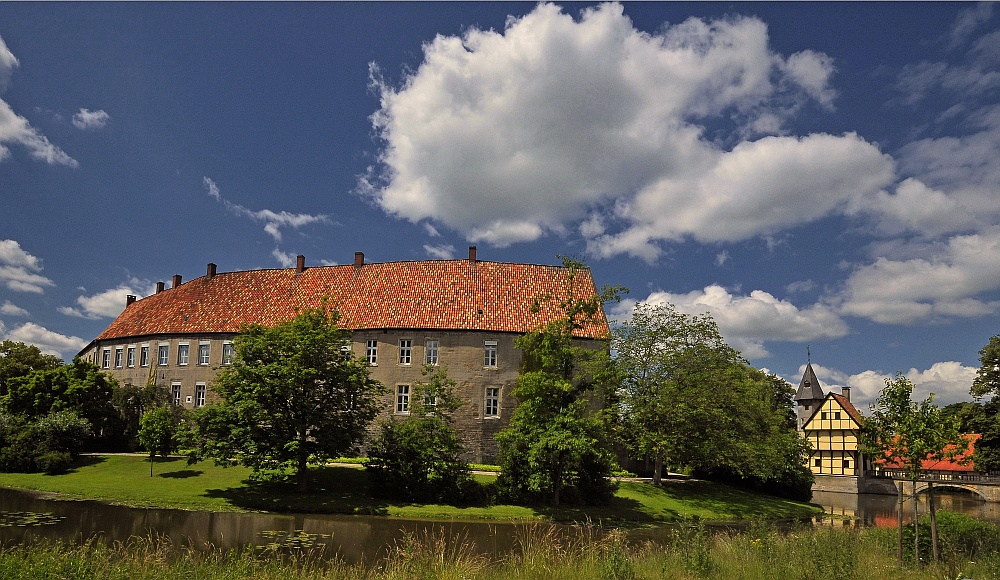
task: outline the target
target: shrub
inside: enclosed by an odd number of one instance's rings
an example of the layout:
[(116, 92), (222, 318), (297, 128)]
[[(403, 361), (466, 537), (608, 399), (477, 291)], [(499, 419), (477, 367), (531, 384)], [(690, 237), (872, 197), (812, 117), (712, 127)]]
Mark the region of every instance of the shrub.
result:
[(69, 453), (61, 451), (48, 451), (43, 453), (35, 458), (35, 464), (40, 471), (50, 475), (65, 473), (72, 464), (72, 459)]

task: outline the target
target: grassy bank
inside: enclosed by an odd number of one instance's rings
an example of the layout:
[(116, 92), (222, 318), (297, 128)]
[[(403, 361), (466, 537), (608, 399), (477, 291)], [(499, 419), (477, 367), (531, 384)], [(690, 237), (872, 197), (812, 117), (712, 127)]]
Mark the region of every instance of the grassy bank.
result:
[[(476, 507), (397, 503), (372, 499), (366, 492), (366, 473), (357, 467), (335, 466), (316, 468), (311, 472), (312, 492), (298, 494), (287, 484), (261, 484), (248, 482), (249, 471), (241, 467), (219, 468), (208, 461), (190, 466), (182, 459), (158, 459), (154, 464), (154, 476), (150, 478), (148, 458), (133, 456), (99, 456), (82, 458), (82, 464), (65, 475), (0, 473), (0, 486), (36, 490), (133, 506), (215, 511), (265, 511), (323, 513), (365, 514), (416, 518), (550, 519), (560, 521), (603, 521), (616, 524), (637, 525), (694, 518), (712, 521), (729, 521), (741, 519), (783, 519), (808, 517), (820, 511), (815, 506), (743, 492), (724, 485), (697, 481), (672, 482), (661, 489), (643, 483), (623, 482), (611, 505), (596, 507), (531, 507), (504, 505)], [(487, 480), (493, 476), (475, 476)]]
[(168, 580), (194, 578), (205, 580), (248, 578), (284, 580), (339, 578), (372, 580), (413, 578), (476, 579), (645, 579), (822, 580), (995, 579), (1000, 578), (1000, 558), (995, 550), (985, 553), (949, 552), (945, 561), (936, 565), (905, 564), (901, 569), (896, 567), (893, 534), (881, 530), (819, 529), (780, 534), (760, 527), (737, 535), (707, 534), (696, 528), (680, 532), (666, 544), (629, 545), (620, 532), (600, 536), (583, 527), (576, 535), (557, 534), (537, 529), (519, 537), (519, 549), (496, 561), (474, 553), (461, 539), (438, 533), (415, 534), (398, 543), (384, 560), (368, 568), (312, 558), (309, 554), (281, 555), (264, 550), (223, 553), (180, 550), (166, 539), (135, 539), (128, 543), (109, 546), (95, 543), (79, 546), (38, 544), (0, 548), (0, 577), (16, 579), (64, 578), (113, 580), (124, 579)]

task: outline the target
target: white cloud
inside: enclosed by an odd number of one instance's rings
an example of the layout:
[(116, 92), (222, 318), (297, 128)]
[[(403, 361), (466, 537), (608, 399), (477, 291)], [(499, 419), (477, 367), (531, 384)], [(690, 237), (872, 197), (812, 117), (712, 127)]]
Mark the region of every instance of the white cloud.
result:
[[(954, 361), (936, 362), (925, 370), (912, 368), (902, 373), (915, 385), (911, 397), (912, 401), (923, 401), (933, 392), (935, 404), (942, 406), (956, 402), (971, 400), (970, 387), (978, 369)], [(851, 399), (855, 406), (864, 413), (868, 412), (870, 404), (876, 400), (880, 391), (884, 388), (886, 379), (895, 379), (895, 372), (886, 372), (879, 370), (867, 370), (853, 374), (847, 373), (812, 363), (813, 368), (826, 392), (834, 391), (839, 394), (844, 386), (851, 387)], [(797, 386), (806, 365), (799, 368), (799, 374), (792, 383)]]
[(116, 318), (125, 308), (127, 295), (133, 295), (139, 298), (150, 295), (155, 292), (155, 285), (148, 281), (133, 278), (115, 287), (89, 296), (81, 295), (76, 300), (78, 307), (60, 307), (56, 310), (65, 315), (89, 319), (110, 318)]
[(22, 249), (16, 240), (0, 240), (0, 283), (5, 284), (10, 290), (40, 294), (44, 292), (44, 287), (51, 287), (56, 285), (53, 281), (38, 273), (42, 270), (40, 260)]
[(84, 130), (90, 130), (99, 129), (104, 128), (111, 116), (103, 110), (91, 111), (85, 108), (81, 108), (72, 118), (72, 124), (79, 129)]
[(3, 92), (6, 88), (13, 71), (19, 64), (18, 60), (9, 49), (5, 43), (2, 37), (0, 37), (0, 92)]
[[(21, 342), (38, 346), (43, 353), (55, 355), (65, 359), (72, 357), (81, 349), (87, 345), (87, 341), (75, 336), (68, 336), (56, 333), (34, 323), (29, 322), (12, 329), (4, 335), (5, 339)], [(0, 325), (0, 331), (4, 330)]]
[(455, 249), (453, 245), (446, 245), (444, 244), (436, 246), (425, 244), (423, 247), (426, 253), (433, 259), (449, 260), (453, 258), (454, 256)]
[(728, 251), (724, 250), (717, 254), (715, 258), (715, 264), (720, 267), (724, 265), (730, 259), (730, 255)]
[(996, 274), (1000, 269), (1000, 228), (996, 227), (979, 234), (956, 236), (937, 248), (931, 256), (906, 259), (877, 258), (873, 263), (856, 268), (850, 275), (842, 292), (832, 299), (839, 304), (840, 313), (868, 318), (879, 323), (912, 323), (942, 316), (974, 317), (996, 312), (1000, 304), (975, 298), (980, 294), (1000, 288), (1000, 279)]
[(750, 359), (764, 357), (769, 355), (764, 343), (768, 341), (806, 342), (811, 340), (839, 338), (847, 334), (848, 327), (833, 310), (821, 304), (800, 308), (785, 300), (780, 300), (768, 293), (760, 290), (753, 291), (747, 296), (737, 296), (718, 285), (713, 285), (700, 290), (682, 294), (659, 292), (652, 293), (643, 301), (651, 304), (672, 303), (679, 311), (689, 314), (711, 313), (727, 342)]
[[(258, 222), (264, 222), (264, 231), (270, 235), (276, 242), (282, 242), (282, 235), (281, 228), (286, 227), (297, 229), (303, 226), (318, 223), (332, 223), (328, 215), (293, 214), (283, 211), (277, 212), (267, 209), (256, 211), (251, 210), (243, 206), (229, 201), (222, 197), (216, 183), (208, 177), (203, 177), (203, 183), (209, 196), (223, 204), (226, 209), (235, 215), (245, 217)], [(291, 264), (294, 265), (294, 257)]]
[(278, 261), (281, 266), (287, 268), (292, 267), (296, 265), (296, 256), (289, 253), (283, 252), (278, 248), (275, 248), (272, 252), (272, 256)]
[(966, 41), (971, 34), (983, 23), (989, 20), (992, 16), (993, 2), (979, 2), (975, 6), (961, 10), (952, 26), (950, 44), (950, 48), (954, 48)]
[[(6, 299), (0, 307), (0, 314), (10, 316), (14, 316), (25, 317), (29, 316), (29, 312), (26, 310), (12, 303)], [(0, 332), (2, 332), (1, 328)]]
[(601, 258), (625, 252), (652, 261), (659, 253), (658, 242), (689, 236), (706, 241), (741, 240), (816, 219), (842, 208), (847, 199), (877, 192), (892, 180), (893, 163), (875, 147), (854, 135), (769, 138), (740, 144), (727, 152), (705, 137), (700, 121), (728, 124), (733, 135), (783, 132), (784, 119), (806, 98), (831, 107), (834, 94), (828, 83), (834, 68), (828, 56), (807, 50), (785, 59), (769, 50), (766, 25), (756, 18), (691, 19), (650, 34), (635, 29), (618, 3), (584, 9), (577, 20), (553, 4), (541, 4), (524, 17), (509, 19), (503, 32), (468, 29), (462, 37), (439, 36), (424, 45), (424, 61), (396, 87), (387, 83), (373, 64), (373, 82), (382, 102), (371, 120), (383, 143), (378, 165), (359, 181), (359, 188), (389, 214), (416, 223), (432, 221), (462, 232), (468, 240), (500, 246), (578, 230), (590, 240), (589, 251)]

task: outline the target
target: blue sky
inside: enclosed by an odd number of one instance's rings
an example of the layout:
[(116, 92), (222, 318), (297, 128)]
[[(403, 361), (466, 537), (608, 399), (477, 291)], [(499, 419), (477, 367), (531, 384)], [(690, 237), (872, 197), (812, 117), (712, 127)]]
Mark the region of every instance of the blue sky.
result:
[(558, 264), (557, 253), (590, 263), (598, 284), (622, 284), (632, 291), (613, 316), (623, 316), (634, 301), (670, 301), (686, 312), (712, 312), (727, 339), (757, 365), (798, 383), (809, 344), (815, 369), (825, 387), (851, 386), (861, 409), (876, 395), (884, 378), (900, 370), (916, 383), (918, 398), (934, 391), (942, 404), (967, 399), (980, 349), (1000, 328), (1000, 8), (968, 3), (649, 3), (630, 4), (418, 3), (0, 3), (0, 337), (25, 341), (70, 359), (122, 310), (126, 294), (149, 295), (157, 281), (202, 276), (209, 261), (224, 271), (288, 266), (300, 252), (310, 265), (348, 263), (361, 250), (369, 262), (464, 257), (472, 244), (484, 260)]

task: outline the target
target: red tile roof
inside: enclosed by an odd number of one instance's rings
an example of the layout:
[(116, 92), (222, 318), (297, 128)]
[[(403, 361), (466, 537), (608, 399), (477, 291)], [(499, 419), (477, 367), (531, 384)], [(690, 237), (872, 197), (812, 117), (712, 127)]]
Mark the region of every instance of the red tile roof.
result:
[[(973, 455), (975, 443), (982, 436), (979, 434), (963, 434), (962, 437), (966, 443), (965, 449), (960, 452), (954, 459), (948, 460), (936, 460), (926, 459), (921, 462), (921, 470), (928, 471), (970, 472), (975, 470), (971, 459)], [(884, 459), (875, 461), (882, 467), (889, 469), (902, 468), (902, 462), (897, 460), (891, 462)], [(955, 446), (948, 446), (945, 450), (949, 452), (953, 450)]]
[[(341, 313), (343, 326), (354, 329), (404, 329), (477, 330), (524, 333), (560, 317), (557, 300), (566, 294), (568, 268), (553, 266), (462, 260), (450, 260), (374, 263), (306, 268), (302, 273), (291, 269), (237, 271), (205, 276), (133, 302), (96, 339), (100, 340), (157, 334), (236, 333), (243, 324), (271, 325), (294, 318), (299, 309), (317, 306), (324, 296)], [(572, 290), (577, 297), (593, 297), (597, 291), (589, 269), (578, 270)], [(608, 322), (601, 311), (598, 320), (577, 331), (576, 336), (594, 338), (608, 335)], [(537, 298), (541, 309), (531, 312)], [(545, 295), (554, 296), (554, 300), (542, 300)]]

